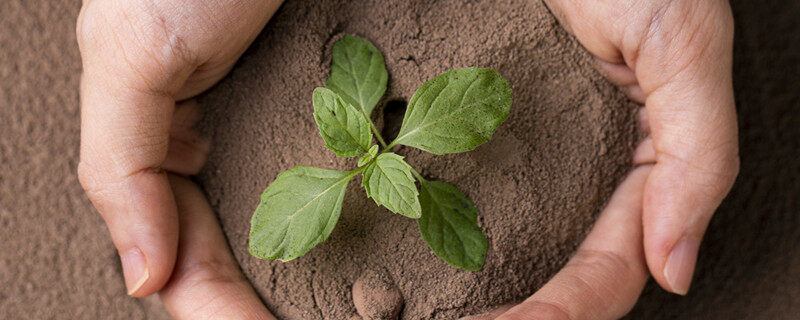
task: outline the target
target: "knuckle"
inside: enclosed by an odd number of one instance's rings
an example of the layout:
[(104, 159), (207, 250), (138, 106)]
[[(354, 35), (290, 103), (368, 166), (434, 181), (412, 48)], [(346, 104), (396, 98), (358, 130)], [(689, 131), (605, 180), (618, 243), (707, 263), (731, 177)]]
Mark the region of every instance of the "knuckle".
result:
[(500, 319), (511, 320), (565, 320), (597, 318), (599, 313), (593, 306), (607, 306), (610, 310), (603, 311), (612, 314), (616, 314), (632, 307), (635, 301), (626, 296), (620, 288), (627, 285), (626, 281), (633, 275), (646, 272), (644, 266), (637, 266), (634, 262), (612, 251), (581, 249), (571, 259), (558, 275), (548, 284), (559, 288), (560, 294), (550, 294), (545, 298), (535, 295), (508, 312)]
[(184, 62), (189, 55), (189, 51), (186, 45), (186, 38), (179, 33), (175, 27), (175, 21), (167, 18), (160, 10), (154, 9), (142, 9), (140, 13), (130, 18), (130, 23), (133, 27), (134, 32), (140, 32), (136, 36), (141, 37), (140, 47), (145, 50), (154, 58), (163, 63), (173, 63)]
[[(565, 269), (578, 269), (566, 273), (570, 279), (565, 280), (582, 296), (573, 298), (581, 301), (570, 301), (571, 305), (603, 305), (626, 309), (632, 307), (632, 301), (625, 296), (626, 290), (619, 290), (625, 287), (627, 279), (635, 278), (643, 272), (644, 266), (636, 266), (634, 262), (612, 251), (581, 249), (568, 263)], [(584, 318), (594, 311), (580, 308), (574, 311), (580, 315), (572, 315), (576, 318)]]
[[(239, 289), (232, 288), (238, 286), (250, 286), (235, 265), (215, 257), (200, 260), (183, 256), (179, 261), (169, 283), (161, 293), (163, 299), (169, 299), (164, 303), (173, 305), (177, 302), (182, 308), (180, 315), (173, 315), (177, 318), (184, 319), (214, 319), (213, 315), (225, 313), (225, 309), (238, 308), (229, 302), (246, 298)], [(185, 299), (191, 296), (191, 301)]]
[(101, 41), (96, 37), (98, 36), (96, 32), (99, 28), (96, 24), (96, 22), (99, 17), (99, 13), (94, 8), (87, 3), (80, 10), (76, 23), (76, 39), (80, 50), (83, 51), (88, 48), (96, 47)]
[(179, 268), (178, 268), (173, 276), (173, 281), (184, 286), (184, 290), (190, 290), (207, 285), (234, 284), (244, 283), (245, 281), (237, 267), (216, 258), (209, 258), (209, 259), (186, 262)]
[(740, 157), (738, 153), (731, 157), (731, 158), (728, 165), (730, 174), (729, 180), (731, 180), (729, 182), (733, 183), (740, 172), (741, 168), (741, 161)]
[(726, 141), (710, 146), (704, 150), (699, 151), (697, 156), (680, 159), (690, 170), (699, 175), (707, 177), (710, 185), (718, 185), (724, 189), (728, 188), (730, 183), (734, 181), (738, 175), (740, 164), (739, 156), (736, 147), (730, 145), (736, 143)]
[(86, 192), (90, 199), (94, 200), (95, 197), (102, 189), (97, 181), (97, 170), (91, 165), (85, 161), (81, 160), (78, 165), (77, 170), (77, 175), (79, 182), (84, 190)]
[(662, 67), (668, 69), (663, 78), (671, 78), (691, 68), (690, 67), (730, 49), (732, 45), (733, 25), (733, 18), (728, 4), (722, 0), (704, 1), (673, 0), (664, 2), (655, 9), (651, 16), (643, 38), (640, 42), (641, 50), (646, 52), (660, 62)]
[(566, 273), (572, 278), (569, 282), (583, 287), (581, 291), (590, 295), (592, 301), (615, 301), (619, 280), (626, 277), (617, 277), (620, 275), (629, 275), (636, 272), (631, 262), (618, 254), (608, 251), (582, 249), (571, 259), (565, 267), (565, 269), (578, 269), (579, 271)]
[(710, 148), (706, 151), (689, 156), (679, 156), (666, 152), (662, 152), (658, 161), (665, 163), (673, 167), (674, 172), (680, 172), (682, 177), (675, 176), (672, 183), (665, 185), (666, 188), (678, 188), (687, 181), (691, 181), (696, 192), (695, 196), (704, 201), (716, 202), (724, 197), (733, 185), (739, 172), (740, 162), (738, 154), (730, 150), (729, 146), (719, 147)]
[(144, 173), (149, 174), (164, 174), (163, 170), (159, 167), (143, 167), (139, 169), (130, 170), (123, 174), (118, 170), (110, 170), (106, 168), (101, 168), (93, 161), (88, 161), (81, 159), (77, 167), (77, 175), (79, 183), (89, 198), (98, 210), (102, 214), (106, 206), (113, 204), (113, 197), (120, 192), (120, 188), (127, 180), (136, 175)]
[(112, 196), (113, 188), (112, 184), (102, 178), (106, 174), (90, 162), (82, 160), (78, 163), (77, 172), (77, 176), (80, 184), (89, 199), (100, 213), (103, 214), (105, 208), (110, 204), (109, 199)]
[(575, 274), (612, 275), (621, 272), (629, 272), (634, 269), (630, 262), (618, 254), (610, 251), (583, 249), (578, 251), (574, 257), (570, 261), (567, 266), (570, 267), (577, 267), (590, 270), (588, 273), (581, 272)]
[(738, 176), (740, 168), (740, 161), (738, 155), (734, 155), (725, 159), (718, 164), (716, 169), (713, 169), (712, 174), (713, 179), (710, 187), (711, 193), (710, 195), (712, 199), (720, 199), (725, 197), (733, 186)]
[(141, 2), (93, 1), (82, 8), (76, 27), (76, 36), (84, 58), (91, 56), (95, 60), (112, 58), (116, 62), (100, 61), (111, 66), (139, 74), (147, 79), (164, 74), (170, 76), (182, 71), (185, 66), (190, 65), (193, 60), (187, 45), (187, 40), (175, 27), (175, 21), (156, 6), (146, 5)]
[(719, 28), (722, 34), (728, 39), (733, 40), (734, 30), (734, 17), (730, 5), (729, 1), (715, 1), (716, 7), (718, 15)]
[(707, 173), (716, 178), (726, 186), (734, 182), (740, 170), (740, 158), (735, 148), (731, 148), (727, 143), (714, 148), (709, 151), (712, 155), (716, 153), (716, 156), (710, 156), (711, 162), (708, 166)]
[(573, 320), (573, 319), (566, 310), (555, 303), (531, 298), (515, 308), (504, 314), (496, 320)]

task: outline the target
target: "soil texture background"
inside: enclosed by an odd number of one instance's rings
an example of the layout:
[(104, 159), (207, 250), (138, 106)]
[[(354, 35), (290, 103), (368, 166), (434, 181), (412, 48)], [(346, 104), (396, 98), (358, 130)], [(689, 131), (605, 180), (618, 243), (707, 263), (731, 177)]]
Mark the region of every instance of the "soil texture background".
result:
[[(630, 104), (597, 75), (584, 51), (562, 31), (537, 0), (508, 11), (512, 3), (438, 3), (449, 11), (436, 12), (428, 1), (380, 4), (396, 8), (362, 14), (364, 9), (329, 1), (313, 9), (295, 1), (285, 4), (230, 76), (201, 101), (208, 110), (206, 128), (217, 140), (211, 163), (201, 177), (246, 274), (277, 314), (328, 317), (353, 313), (348, 290), (338, 295), (323, 295), (325, 288), (349, 287), (360, 272), (333, 274), (331, 268), (366, 261), (363, 268), (387, 273), (401, 289), (407, 304), (403, 317), (433, 315), (444, 319), (497, 301), (517, 299), (533, 291), (566, 260), (609, 191), (624, 164), (617, 159), (636, 133), (627, 128)], [(364, 196), (358, 181), (351, 182), (342, 217), (331, 238), (306, 256), (286, 265), (257, 260), (246, 254), (247, 223), (261, 191), (280, 171), (299, 164), (343, 169), (354, 163), (333, 157), (316, 134), (310, 110), (310, 91), (326, 77), (330, 46), (340, 32), (352, 32), (368, 38), (385, 54), (390, 74), (389, 114), (376, 117), (378, 124), (397, 116), (395, 100), (407, 100), (421, 82), (450, 68), (472, 65), (497, 68), (516, 90), (512, 114), (490, 142), (471, 153), (438, 157), (407, 149), (398, 150), (425, 175), (458, 185), (478, 206), (490, 244), (486, 268), (477, 274), (446, 268), (425, 246), (412, 222), (377, 208)], [(79, 125), (78, 89), (80, 63), (73, 29), (81, 2), (64, 0), (40, 2), (9, 0), (0, 2), (0, 244), (0, 319), (165, 319), (164, 310), (152, 299), (138, 300), (126, 297), (119, 262), (104, 225), (82, 192), (74, 173), (78, 161)], [(791, 319), (800, 313), (800, 125), (800, 23), (800, 1), (760, 2), (732, 1), (736, 22), (734, 81), (739, 118), (742, 171), (733, 190), (713, 219), (703, 244), (693, 287), (687, 298), (666, 294), (650, 282), (629, 319)], [(518, 283), (509, 289), (474, 285), (491, 275)], [(383, 247), (391, 242), (402, 248), (392, 253), (407, 270), (392, 269)], [(434, 300), (460, 285), (468, 290), (446, 300)], [(301, 22), (308, 30), (296, 30), (299, 20), (314, 14), (321, 20)], [(573, 196), (562, 204), (552, 203), (556, 194)], [(524, 212), (536, 225), (523, 225), (518, 216)], [(424, 264), (431, 272), (415, 276), (413, 269)], [(442, 286), (426, 292), (417, 289), (438, 281)], [(422, 296), (433, 301), (409, 309)], [(558, 164), (554, 159), (567, 155), (579, 157)], [(225, 137), (251, 137), (246, 141), (225, 141)], [(278, 284), (306, 286), (293, 291)], [(327, 268), (302, 270), (300, 264)], [(535, 260), (514, 260), (530, 253)], [(521, 269), (501, 268), (514, 263)], [(321, 13), (339, 9), (340, 14)], [(568, 125), (576, 132), (562, 131)]]
[(76, 176), (80, 128), (78, 87), (80, 81), (81, 65), (74, 29), (81, 1), (51, 1), (1, 0), (0, 5), (0, 289), (0, 319), (142, 319), (167, 317), (156, 297), (136, 301), (126, 295), (119, 259), (103, 221), (84, 194)]

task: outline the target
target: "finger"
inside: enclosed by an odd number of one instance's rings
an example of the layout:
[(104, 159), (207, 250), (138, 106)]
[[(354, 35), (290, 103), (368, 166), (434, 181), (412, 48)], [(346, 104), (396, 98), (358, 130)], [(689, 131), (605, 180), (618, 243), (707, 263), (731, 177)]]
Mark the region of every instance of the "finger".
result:
[(494, 319), (514, 307), (514, 304), (507, 304), (496, 308), (488, 312), (482, 314), (463, 317), (458, 320), (490, 320)]
[(198, 173), (205, 163), (211, 144), (210, 140), (201, 135), (195, 126), (201, 117), (197, 103), (193, 100), (189, 100), (177, 104), (174, 113), (170, 131), (167, 155), (161, 167), (167, 171), (185, 175), (193, 175)]
[(531, 297), (497, 318), (505, 320), (608, 319), (620, 318), (632, 308), (641, 292), (648, 277), (642, 243), (641, 217), (643, 192), (643, 186), (650, 171), (650, 166), (642, 166), (635, 169), (617, 189), (595, 224), (590, 233), (566, 266)]
[(159, 295), (169, 313), (176, 319), (275, 319), (264, 306), (248, 282), (242, 275), (232, 255), (215, 216), (202, 193), (195, 184), (185, 178), (171, 175), (170, 179), (176, 199), (180, 218), (180, 236), (178, 257), (173, 276)]
[(637, 147), (634, 152), (633, 160), (633, 164), (635, 165), (652, 164), (656, 163), (656, 153), (653, 147), (653, 141), (651, 137), (647, 137), (641, 141)]
[[(198, 28), (198, 32), (190, 32), (199, 45), (196, 52), (200, 62), (192, 75), (187, 80), (175, 96), (177, 100), (183, 100), (194, 96), (206, 90), (215, 84), (231, 70), (239, 58), (258, 35), (281, 4), (283, 0), (242, 1), (236, 0), (224, 0), (222, 1), (204, 1), (200, 11), (204, 11), (201, 22), (204, 28)], [(182, 3), (164, 2), (155, 2), (162, 3), (170, 10), (174, 7), (182, 7)], [(194, 18), (187, 21), (181, 21), (180, 25), (194, 25), (198, 23)]]
[(634, 152), (633, 161), (634, 166), (646, 164), (654, 164), (656, 161), (656, 153), (653, 147), (652, 137), (650, 137), (650, 130), (648, 122), (647, 111), (646, 107), (640, 107), (637, 117), (637, 126), (641, 134), (645, 136), (645, 137), (638, 145)]
[(646, 95), (641, 87), (637, 84), (632, 84), (634, 85), (629, 85), (624, 87), (623, 89), (627, 96), (636, 103), (643, 104), (646, 102), (647, 95)]
[(603, 76), (613, 83), (620, 86), (629, 86), (638, 84), (638, 81), (634, 72), (624, 63), (614, 63), (608, 62), (600, 58), (595, 57), (596, 66)]
[[(141, 33), (132, 26), (152, 26), (146, 15), (133, 10), (119, 14), (120, 7), (126, 3), (111, 1), (92, 1), (83, 8), (78, 26), (78, 38), (83, 60), (83, 75), (81, 83), (81, 145), (78, 172), (80, 180), (89, 197), (105, 220), (122, 260), (123, 271), (129, 294), (139, 298), (154, 293), (166, 283), (173, 268), (177, 246), (178, 224), (174, 200), (166, 175), (161, 167), (168, 151), (169, 131), (174, 108), (173, 94), (192, 70), (173, 45), (174, 40), (159, 32)], [(115, 18), (130, 23), (111, 23), (103, 19)]]
[(655, 31), (640, 47), (636, 70), (642, 88), (647, 95), (646, 108), (656, 162), (645, 188), (643, 225), (646, 256), (651, 273), (663, 288), (678, 294), (686, 294), (691, 282), (700, 242), (712, 215), (732, 186), (738, 171), (737, 129), (731, 76), (733, 27), (730, 9), (726, 1), (674, 1), (661, 15), (652, 27)]
[(100, 84), (91, 71), (86, 71), (82, 83), (82, 119), (81, 160), (78, 167), (79, 180), (92, 201), (105, 220), (123, 262), (123, 269), (129, 294), (139, 297), (154, 293), (166, 282), (172, 269), (177, 245), (178, 227), (174, 201), (164, 172), (160, 166), (167, 153), (169, 123), (172, 115), (173, 103), (169, 97), (151, 93), (131, 92), (122, 88)]
[(649, 135), (650, 134), (650, 130), (648, 118), (647, 113), (647, 109), (643, 107), (641, 107), (637, 115), (637, 124), (639, 131), (645, 135)]

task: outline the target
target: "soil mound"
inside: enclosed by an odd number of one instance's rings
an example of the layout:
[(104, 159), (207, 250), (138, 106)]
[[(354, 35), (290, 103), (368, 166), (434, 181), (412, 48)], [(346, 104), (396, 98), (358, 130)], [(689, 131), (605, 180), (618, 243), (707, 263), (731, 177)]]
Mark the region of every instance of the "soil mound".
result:
[[(206, 111), (204, 129), (216, 142), (208, 163), (199, 178), (219, 216), (240, 266), (271, 310), (282, 319), (350, 319), (358, 314), (352, 300), (353, 284), (372, 270), (382, 270), (384, 280), (399, 290), (403, 304), (400, 319), (451, 319), (529, 296), (561, 267), (585, 235), (616, 184), (625, 175), (636, 138), (634, 105), (593, 69), (591, 57), (561, 27), (540, 1), (395, 1), (292, 1), (286, 2), (228, 77), (200, 100)], [(484, 268), (478, 272), (460, 271), (435, 257), (420, 236), (415, 222), (377, 206), (360, 189), (360, 177), (350, 183), (339, 222), (328, 240), (303, 257), (287, 263), (263, 261), (249, 255), (247, 244), (250, 219), (261, 193), (277, 174), (298, 164), (340, 169), (355, 168), (355, 159), (337, 159), (318, 135), (312, 114), (311, 93), (328, 76), (332, 43), (345, 32), (368, 38), (384, 54), (390, 77), (387, 93), (377, 110), (376, 124), (390, 137), (402, 119), (404, 105), (419, 85), (446, 70), (470, 66), (494, 68), (509, 80), (515, 92), (510, 117), (496, 132), (492, 140), (470, 153), (436, 156), (405, 147), (396, 151), (426, 176), (456, 185), (474, 202), (480, 212), (479, 222), (490, 241)]]

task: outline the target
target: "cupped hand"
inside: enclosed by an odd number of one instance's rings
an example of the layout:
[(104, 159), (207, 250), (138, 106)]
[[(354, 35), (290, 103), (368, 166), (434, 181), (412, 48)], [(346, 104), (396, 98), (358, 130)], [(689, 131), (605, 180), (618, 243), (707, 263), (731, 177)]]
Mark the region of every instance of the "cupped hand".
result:
[[(81, 143), (78, 173), (81, 184), (106, 222), (121, 258), (128, 293), (135, 297), (143, 297), (165, 289), (164, 299), (173, 314), (185, 314), (177, 299), (198, 310), (212, 310), (201, 305), (209, 298), (205, 306), (231, 302), (231, 306), (249, 305), (258, 299), (243, 281), (202, 194), (181, 178), (169, 178), (167, 174), (190, 175), (197, 173), (204, 163), (209, 144), (190, 128), (198, 116), (196, 108), (191, 102), (181, 102), (207, 89), (224, 76), (261, 30), (280, 4), (279, 0), (203, 0), (165, 1), (137, 0), (131, 1), (85, 0), (77, 24), (77, 36), (83, 63), (83, 76), (81, 84)], [(218, 290), (226, 291), (233, 297), (248, 297), (239, 305)], [(267, 313), (262, 305), (251, 310)]]
[(520, 304), (499, 309), (475, 319), (611, 319), (621, 317), (631, 309), (650, 274), (667, 291), (683, 295), (689, 290), (701, 240), (712, 215), (732, 186), (739, 169), (737, 129), (732, 83), (733, 18), (728, 2), (724, 0), (695, 1), (689, 0), (642, 1), (634, 0), (586, 1), (571, 0), (546, 0), (548, 6), (568, 32), (572, 33), (597, 59), (600, 70), (613, 82), (623, 87), (632, 99), (645, 105), (641, 112), (641, 127), (648, 134), (637, 149), (633, 160), (636, 168), (618, 188), (590, 233), (566, 266), (536, 293)]
[[(192, 183), (177, 177), (168, 178), (167, 172), (185, 175), (196, 173), (204, 162), (208, 144), (188, 128), (196, 114), (192, 103), (178, 103), (208, 89), (228, 71), (278, 7), (279, 1), (135, 1), (85, 0), (78, 23), (78, 39), (85, 68), (81, 86), (82, 121), (80, 181), (107, 224), (120, 254), (129, 293), (139, 298), (163, 289), (162, 296), (169, 310), (179, 317), (207, 317), (214, 314), (244, 317), (270, 317), (250, 288), (242, 279), (202, 194)], [(684, 295), (689, 288), (699, 245), (711, 216), (732, 185), (738, 170), (738, 148), (731, 75), (733, 23), (728, 3), (722, 0), (698, 1), (685, 0), (645, 1), (621, 0), (590, 2), (567, 0), (549, 0), (548, 5), (563, 24), (598, 60), (599, 66), (611, 81), (625, 87), (631, 98), (644, 104), (643, 128), (649, 135), (635, 152), (636, 168), (618, 189), (584, 243), (565, 268), (532, 297), (498, 316), (502, 319), (602, 319), (619, 317), (631, 309), (649, 274), (666, 290)]]

